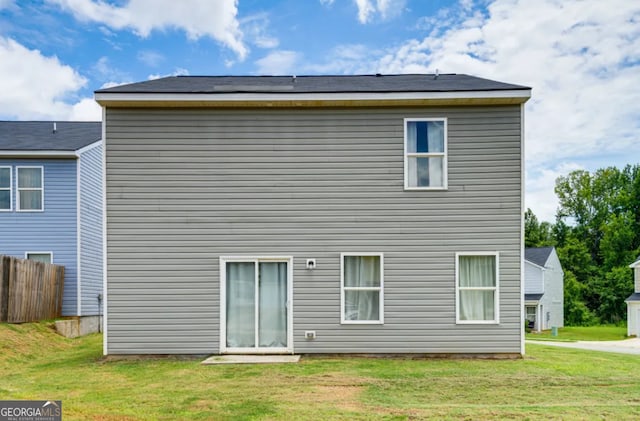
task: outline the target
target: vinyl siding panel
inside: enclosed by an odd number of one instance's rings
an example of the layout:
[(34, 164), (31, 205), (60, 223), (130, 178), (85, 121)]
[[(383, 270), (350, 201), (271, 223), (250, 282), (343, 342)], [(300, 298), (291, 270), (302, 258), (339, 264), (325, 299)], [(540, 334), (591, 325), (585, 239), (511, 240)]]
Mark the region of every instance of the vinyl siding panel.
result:
[[(77, 209), (76, 205), (77, 187), (76, 181), (77, 161), (73, 159), (53, 159), (49, 160), (37, 159), (0, 159), (0, 166), (11, 166), (13, 174), (12, 206), (13, 212), (0, 212), (0, 254), (4, 254), (24, 258), (26, 251), (53, 252), (53, 263), (65, 266), (65, 275), (63, 305), (63, 315), (68, 316), (77, 315)], [(17, 180), (16, 166), (42, 166), (44, 170), (44, 212), (16, 212), (17, 195), (16, 190)]]
[(525, 294), (537, 294), (544, 293), (545, 291), (543, 283), (543, 270), (540, 268), (526, 261), (525, 262)]
[(102, 256), (103, 250), (102, 230), (103, 216), (102, 161), (102, 146), (97, 146), (87, 150), (80, 155), (79, 162), (80, 186), (80, 261), (81, 311), (83, 316), (96, 315), (101, 314), (100, 302), (97, 297), (103, 293), (103, 265)]
[[(270, 110), (164, 109), (107, 109), (106, 120), (108, 283), (108, 353), (217, 353), (219, 349), (220, 255), (293, 255), (293, 320), (295, 353), (372, 352), (467, 353), (520, 352), (521, 336), (520, 247), (521, 201), (520, 106), (482, 107)], [(404, 117), (448, 117), (448, 191), (404, 191), (403, 165)], [(455, 252), (496, 251), (500, 253), (500, 323), (496, 325), (455, 324)], [(340, 256), (342, 252), (384, 253), (384, 325), (340, 325)], [(317, 268), (311, 272), (305, 269), (305, 259), (316, 258)], [(317, 340), (304, 340), (304, 330), (316, 330)]]

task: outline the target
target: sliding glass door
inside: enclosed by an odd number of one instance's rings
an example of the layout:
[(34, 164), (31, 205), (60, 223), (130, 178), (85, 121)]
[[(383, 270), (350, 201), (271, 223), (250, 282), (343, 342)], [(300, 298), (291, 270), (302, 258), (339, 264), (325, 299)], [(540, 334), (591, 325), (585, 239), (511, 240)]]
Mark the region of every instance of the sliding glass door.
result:
[(236, 260), (222, 260), (224, 272), (224, 310), (222, 315), (224, 320), (224, 352), (289, 352), (289, 332), (290, 318), (288, 305), (290, 290), (289, 260), (258, 259)]

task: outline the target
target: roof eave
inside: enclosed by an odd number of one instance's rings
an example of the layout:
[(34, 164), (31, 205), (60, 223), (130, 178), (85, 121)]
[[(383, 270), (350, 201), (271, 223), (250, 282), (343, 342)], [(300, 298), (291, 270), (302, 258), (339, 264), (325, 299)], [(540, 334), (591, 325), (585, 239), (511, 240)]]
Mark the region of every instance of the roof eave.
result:
[(119, 93), (95, 92), (95, 99), (100, 105), (110, 107), (273, 107), (315, 107), (338, 106), (413, 106), (436, 105), (504, 105), (525, 103), (531, 96), (531, 89), (520, 90), (433, 92), (381, 92), (343, 93), (181, 93)]
[(57, 159), (66, 158), (77, 158), (77, 154), (75, 150), (0, 150), (0, 157), (5, 158), (59, 158)]

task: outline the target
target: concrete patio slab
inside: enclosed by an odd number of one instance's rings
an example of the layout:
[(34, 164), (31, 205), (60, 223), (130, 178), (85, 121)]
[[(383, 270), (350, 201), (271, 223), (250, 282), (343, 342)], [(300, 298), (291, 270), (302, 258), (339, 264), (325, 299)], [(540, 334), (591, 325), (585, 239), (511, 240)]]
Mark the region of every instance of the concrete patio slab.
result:
[(260, 364), (283, 363), (296, 363), (300, 360), (300, 355), (215, 355), (208, 358), (201, 363), (205, 365), (218, 364)]

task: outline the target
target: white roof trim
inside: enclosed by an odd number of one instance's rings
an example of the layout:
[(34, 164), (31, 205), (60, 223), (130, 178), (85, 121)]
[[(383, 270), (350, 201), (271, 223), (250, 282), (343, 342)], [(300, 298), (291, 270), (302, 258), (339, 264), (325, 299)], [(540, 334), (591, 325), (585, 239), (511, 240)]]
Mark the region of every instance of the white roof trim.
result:
[(524, 100), (531, 97), (531, 89), (521, 90), (475, 91), (416, 92), (395, 92), (319, 93), (222, 93), (132, 93), (104, 92), (95, 94), (95, 99), (98, 103), (113, 101), (128, 101), (165, 102), (169, 101), (184, 102), (196, 102), (211, 101), (222, 102), (245, 101), (350, 101), (373, 100), (392, 100), (477, 99), (520, 98)]
[(640, 259), (638, 260), (633, 263), (629, 265), (629, 268), (635, 268), (639, 266), (640, 266)]
[(44, 157), (67, 158), (76, 158), (76, 151), (60, 150), (0, 150), (0, 157)]
[(77, 156), (79, 156), (83, 153), (96, 147), (98, 147), (102, 145), (102, 140), (99, 140), (95, 142), (83, 147), (79, 149), (75, 152)]
[(538, 265), (530, 261), (525, 258), (525, 263), (528, 264), (529, 264), (544, 271), (544, 270), (548, 269), (546, 267)]

